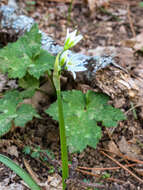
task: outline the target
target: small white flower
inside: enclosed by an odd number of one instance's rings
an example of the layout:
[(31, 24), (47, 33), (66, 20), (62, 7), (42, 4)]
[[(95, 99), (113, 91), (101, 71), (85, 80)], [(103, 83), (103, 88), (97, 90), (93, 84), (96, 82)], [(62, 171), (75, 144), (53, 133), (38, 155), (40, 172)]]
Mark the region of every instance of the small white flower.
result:
[(67, 29), (67, 33), (65, 42), (64, 46), (64, 50), (66, 50), (73, 47), (75, 45), (84, 37), (81, 35), (77, 35), (76, 37), (77, 30), (73, 31), (74, 32), (69, 33), (69, 29)]
[(75, 80), (76, 78), (76, 73), (74, 72), (78, 72), (88, 70), (86, 69), (88, 68), (84, 67), (83, 62), (79, 59), (79, 55), (77, 54), (78, 55), (73, 55), (69, 58), (67, 57), (66, 63), (66, 67), (65, 65), (66, 70), (70, 71), (71, 73), (72, 71), (73, 77)]

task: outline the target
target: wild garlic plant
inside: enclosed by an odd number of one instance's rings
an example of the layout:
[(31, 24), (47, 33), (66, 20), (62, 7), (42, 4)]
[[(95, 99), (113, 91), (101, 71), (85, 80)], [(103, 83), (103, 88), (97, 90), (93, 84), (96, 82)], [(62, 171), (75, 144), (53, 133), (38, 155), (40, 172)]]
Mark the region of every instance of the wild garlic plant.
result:
[(82, 35), (75, 35), (77, 34), (77, 30), (74, 31), (70, 33), (68, 29), (64, 45), (63, 51), (59, 53), (58, 54), (55, 61), (54, 68), (53, 79), (56, 90), (57, 95), (58, 107), (59, 120), (60, 134), (61, 151), (62, 167), (62, 178), (63, 190), (66, 188), (65, 180), (67, 179), (69, 175), (68, 162), (68, 154), (66, 138), (65, 122), (64, 121), (63, 108), (61, 95), (60, 80), (61, 72), (64, 68), (65, 69), (68, 71), (72, 72), (74, 79), (76, 78), (76, 72), (83, 71), (87, 69), (83, 67), (82, 67), (79, 62), (76, 55), (74, 55), (69, 58), (68, 55), (69, 49), (76, 45), (83, 37)]

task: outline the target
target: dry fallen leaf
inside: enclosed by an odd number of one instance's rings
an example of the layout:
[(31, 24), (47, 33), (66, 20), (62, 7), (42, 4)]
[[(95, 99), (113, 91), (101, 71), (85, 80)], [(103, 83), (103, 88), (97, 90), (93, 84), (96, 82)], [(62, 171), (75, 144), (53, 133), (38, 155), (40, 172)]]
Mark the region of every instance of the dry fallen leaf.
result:
[(115, 156), (120, 154), (120, 152), (117, 146), (114, 142), (115, 141), (110, 140), (112, 141), (109, 141), (108, 146), (108, 150), (111, 152), (113, 153), (111, 153), (114, 158)]
[(14, 156), (18, 158), (19, 154), (18, 155), (17, 147), (13, 145), (12, 146), (8, 146), (6, 152), (12, 156)]
[(88, 1), (88, 5), (91, 12), (93, 13), (95, 9), (96, 5), (96, 0), (86, 0)]
[(87, 0), (90, 11), (93, 13), (95, 9), (95, 7), (99, 7), (103, 6), (107, 8), (109, 4), (109, 1), (111, 0)]
[(135, 144), (128, 143), (123, 135), (121, 139), (118, 143), (118, 145), (121, 152), (127, 156), (132, 158), (137, 159), (141, 157), (141, 150), (139, 146)]
[(135, 44), (133, 48), (136, 50), (134, 51), (143, 50), (143, 32), (142, 32), (139, 34), (134, 38), (132, 38), (132, 41), (135, 41)]
[(48, 80), (47, 82), (43, 84), (40, 88), (40, 90), (35, 92), (35, 94), (31, 97), (33, 98), (26, 99), (25, 98), (24, 103), (31, 104), (32, 104), (33, 107), (38, 109), (39, 107), (39, 103), (42, 102), (48, 102), (49, 98), (50, 95), (53, 94), (54, 94), (54, 88), (52, 87), (50, 82)]
[(141, 60), (140, 64), (139, 64), (135, 67), (133, 71), (135, 75), (141, 78), (142, 80), (143, 78), (143, 60)]
[(50, 176), (49, 183), (51, 187), (50, 190), (52, 189), (53, 190), (62, 190), (62, 180), (61, 176), (57, 175), (59, 174), (54, 174), (51, 178)]
[(143, 50), (143, 31), (135, 37), (133, 38), (124, 40), (120, 42), (120, 45), (125, 46), (123, 47), (133, 48), (135, 52), (136, 51)]

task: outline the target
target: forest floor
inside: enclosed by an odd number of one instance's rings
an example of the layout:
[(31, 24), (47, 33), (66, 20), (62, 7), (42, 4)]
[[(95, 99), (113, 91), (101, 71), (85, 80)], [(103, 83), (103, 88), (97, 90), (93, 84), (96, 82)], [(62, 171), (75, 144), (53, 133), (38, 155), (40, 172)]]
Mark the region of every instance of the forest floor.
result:
[[(62, 0), (58, 2), (40, 0), (30, 1), (34, 2), (18, 0), (18, 5), (25, 15), (32, 17), (38, 24), (40, 29), (53, 38), (58, 44), (63, 45), (65, 39), (67, 27), (72, 31), (76, 28), (85, 38), (73, 50), (86, 55), (113, 54), (116, 52), (118, 58), (117, 63), (128, 71), (131, 80), (123, 83), (129, 90), (130, 98), (125, 92), (124, 95), (111, 97), (111, 104), (120, 109), (127, 115), (127, 120), (120, 122), (116, 128), (107, 130), (103, 127), (103, 135), (96, 149), (88, 147), (81, 153), (69, 154), (70, 161), (72, 162), (74, 157), (77, 161), (78, 169), (74, 171), (73, 179), (68, 182), (68, 190), (98, 189), (95, 184), (105, 185), (105, 188), (111, 190), (139, 190), (143, 189), (143, 97), (143, 18), (143, 8), (139, 4), (140, 0), (124, 1), (115, 0), (102, 5), (98, 5), (98, 1), (93, 1), (89, 10), (89, 4), (85, 1), (79, 0), (75, 0), (72, 5)], [(50, 104), (52, 100), (48, 99), (46, 103), (44, 99), (37, 105), (43, 119), (33, 119), (24, 129), (18, 128), (13, 131), (2, 138), (0, 142), (0, 152), (8, 156), (28, 171), (35, 177), (37, 182), (41, 183), (43, 189), (50, 190), (62, 189), (60, 172), (58, 167), (61, 163), (60, 156), (60, 144), (58, 124), (42, 112), (43, 106)], [(9, 169), (0, 163), (0, 190), (28, 190), (25, 183)], [(36, 154), (37, 146), (39, 150), (47, 150), (54, 154), (54, 158), (49, 160), (48, 164), (42, 161)], [(35, 150), (35, 155), (24, 154), (23, 150), (24, 146), (31, 147)], [(100, 91), (111, 95), (106, 88), (108, 81), (102, 81), (104, 87), (100, 87)], [(92, 10), (93, 2), (97, 2), (97, 6)], [(88, 170), (80, 169), (79, 167), (84, 167), (91, 168)], [(136, 87), (131, 88), (133, 80)], [(106, 75), (106, 69), (104, 69), (102, 75)], [(87, 84), (82, 84), (81, 87), (87, 87)], [(98, 85), (94, 88), (98, 91), (99, 87)], [(110, 76), (110, 82), (112, 82), (112, 76)], [(116, 85), (113, 90), (117, 90)], [(2, 2), (6, 4), (7, 0)]]

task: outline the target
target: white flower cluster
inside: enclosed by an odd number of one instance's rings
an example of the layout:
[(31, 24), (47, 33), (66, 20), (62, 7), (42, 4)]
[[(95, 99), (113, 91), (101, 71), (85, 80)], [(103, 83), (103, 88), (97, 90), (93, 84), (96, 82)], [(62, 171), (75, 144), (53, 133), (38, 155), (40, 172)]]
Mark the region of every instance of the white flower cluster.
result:
[(77, 35), (76, 37), (77, 30), (73, 31), (74, 32), (69, 33), (69, 30), (67, 30), (67, 34), (64, 46), (64, 51), (61, 56), (60, 59), (60, 64), (61, 66), (65, 66), (65, 69), (71, 72), (72, 72), (74, 80), (75, 78), (76, 80), (76, 73), (74, 72), (78, 72), (87, 70), (83, 65), (81, 59), (80, 61), (79, 56), (78, 54), (74, 54), (69, 57), (68, 54), (69, 54), (69, 50), (67, 49), (69, 49), (76, 45), (83, 37), (82, 35)]
[(67, 33), (66, 38), (64, 45), (64, 50), (67, 50), (71, 48), (77, 44), (83, 37), (82, 35), (77, 35), (76, 37), (77, 30), (73, 31), (74, 32), (69, 33), (69, 29), (67, 29)]

